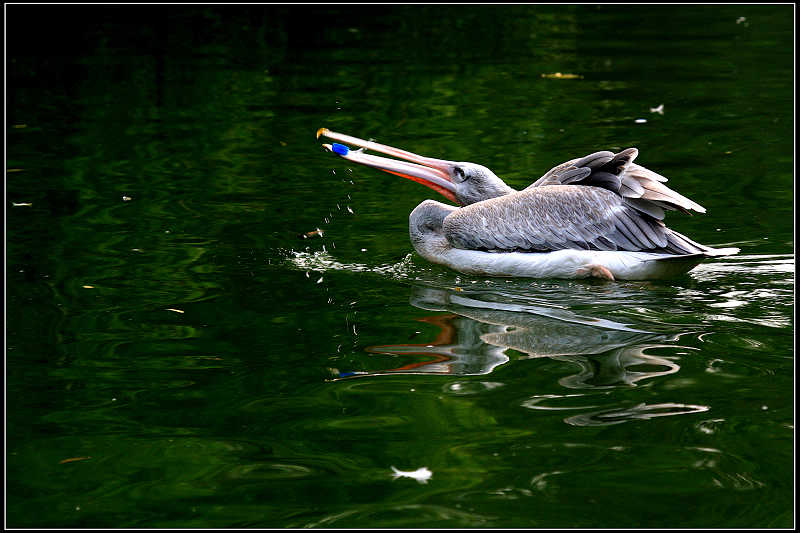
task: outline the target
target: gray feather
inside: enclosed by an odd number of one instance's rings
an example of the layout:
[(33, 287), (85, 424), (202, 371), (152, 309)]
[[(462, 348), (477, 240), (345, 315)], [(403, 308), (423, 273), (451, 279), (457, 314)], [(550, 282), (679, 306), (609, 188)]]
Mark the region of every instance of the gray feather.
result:
[[(638, 198), (625, 198), (625, 203), (631, 206), (637, 210), (659, 220), (663, 220), (665, 215), (664, 210), (657, 202), (653, 202), (642, 200)], [(673, 207), (668, 209), (674, 209)]]
[(623, 173), (620, 177), (621, 178), (622, 188), (628, 191), (621, 194), (626, 197), (633, 198), (637, 198), (641, 197), (644, 192), (644, 188), (637, 180), (633, 178), (629, 175)]
[(572, 162), (577, 167), (581, 167), (598, 168), (608, 162), (613, 158), (614, 154), (609, 151), (599, 151)]

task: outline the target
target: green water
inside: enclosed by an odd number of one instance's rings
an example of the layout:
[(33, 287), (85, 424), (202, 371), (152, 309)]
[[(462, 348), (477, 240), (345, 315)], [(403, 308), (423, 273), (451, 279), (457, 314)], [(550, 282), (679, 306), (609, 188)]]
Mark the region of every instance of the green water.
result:
[[(6, 518), (8, 527), (442, 527), (791, 527), (794, 523), (793, 6), (413, 6), (65, 7), (7, 6), (6, 341)], [(672, 187), (708, 208), (705, 215), (668, 214), (667, 225), (705, 244), (739, 246), (740, 255), (708, 262), (669, 283), (483, 279), (432, 266), (413, 254), (407, 232), (408, 212), (434, 192), (405, 180), (350, 165), (323, 151), (313, 134), (321, 126), (432, 156), (483, 163), (515, 187), (524, 187), (557, 163), (602, 149), (640, 148), (638, 162), (669, 177)], [(430, 470), (427, 480), (393, 475), (392, 466), (402, 471)]]

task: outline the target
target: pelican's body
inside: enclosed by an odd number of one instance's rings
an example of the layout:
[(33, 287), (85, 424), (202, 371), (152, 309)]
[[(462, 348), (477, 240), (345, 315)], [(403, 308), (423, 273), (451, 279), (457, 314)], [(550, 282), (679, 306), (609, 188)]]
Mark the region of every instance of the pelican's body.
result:
[(471, 163), (454, 162), (423, 157), (409, 152), (321, 129), (318, 134), (413, 161), (409, 163), (351, 151), (343, 145), (325, 146), (351, 161), (370, 166), (423, 183), (463, 207), (457, 207), (430, 200), (423, 201), (409, 216), (410, 237), (415, 250), (426, 259), (464, 273), (503, 277), (570, 278), (597, 277), (607, 279), (643, 280), (673, 277), (687, 272), (708, 257), (738, 253), (736, 248), (714, 249), (698, 243), (666, 227), (662, 221), (665, 209), (705, 212), (704, 208), (663, 185), (667, 179), (632, 162), (639, 152), (632, 147), (619, 153), (599, 152), (556, 166), (522, 192), (512, 189), (485, 167)]
[(431, 200), (425, 200), (411, 212), (409, 225), (411, 241), (417, 253), (428, 261), (446, 266), (462, 273), (498, 277), (558, 278), (567, 279), (595, 277), (609, 279), (632, 280), (662, 279), (678, 276), (693, 268), (708, 256), (702, 253), (685, 254), (681, 255), (635, 251), (588, 250), (568, 248), (538, 253), (512, 251), (492, 252), (452, 246), (444, 230), (445, 220), (456, 208)]

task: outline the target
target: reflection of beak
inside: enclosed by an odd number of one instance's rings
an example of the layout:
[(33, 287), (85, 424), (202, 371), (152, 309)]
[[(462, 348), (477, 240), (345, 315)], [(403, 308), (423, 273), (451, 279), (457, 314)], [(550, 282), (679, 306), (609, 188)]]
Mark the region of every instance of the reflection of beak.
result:
[(346, 160), (365, 165), (415, 181), (429, 187), (443, 195), (455, 203), (460, 204), (455, 195), (455, 188), (450, 177), (451, 168), (457, 163), (449, 161), (425, 157), (403, 150), (331, 131), (321, 127), (317, 132), (317, 138), (324, 136), (334, 140), (404, 159), (411, 162), (407, 162), (366, 154), (361, 151), (352, 151), (347, 146), (335, 143), (333, 145), (323, 144), (325, 148), (339, 155)]

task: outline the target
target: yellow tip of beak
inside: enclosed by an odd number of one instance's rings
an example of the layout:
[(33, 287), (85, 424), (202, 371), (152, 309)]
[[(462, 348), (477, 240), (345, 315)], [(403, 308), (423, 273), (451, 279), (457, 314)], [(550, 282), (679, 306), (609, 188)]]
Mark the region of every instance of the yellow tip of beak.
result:
[(319, 128), (316, 133), (316, 137), (318, 140), (320, 136), (328, 134), (326, 133), (329, 131), (325, 128)]

